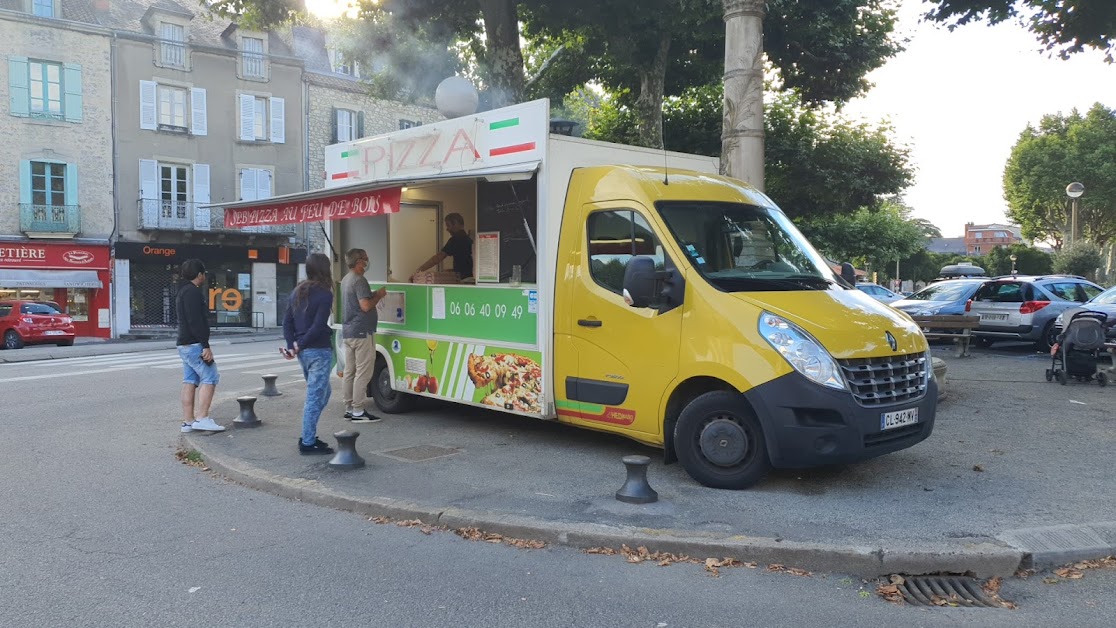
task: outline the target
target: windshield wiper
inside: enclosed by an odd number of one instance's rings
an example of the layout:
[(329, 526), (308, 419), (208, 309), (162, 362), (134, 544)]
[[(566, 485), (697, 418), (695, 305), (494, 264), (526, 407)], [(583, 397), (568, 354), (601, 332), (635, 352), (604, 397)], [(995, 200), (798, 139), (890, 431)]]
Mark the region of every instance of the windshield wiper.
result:
[(795, 274), (778, 278), (780, 280), (792, 282), (811, 283), (815, 285), (820, 284), (827, 286), (835, 286), (840, 285), (835, 281), (818, 275), (806, 274)]

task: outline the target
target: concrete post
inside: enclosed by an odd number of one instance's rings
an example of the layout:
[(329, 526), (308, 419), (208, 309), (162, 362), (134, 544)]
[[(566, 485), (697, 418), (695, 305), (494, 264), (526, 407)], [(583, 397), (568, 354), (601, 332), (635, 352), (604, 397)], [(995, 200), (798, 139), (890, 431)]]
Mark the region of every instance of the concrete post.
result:
[(724, 88), (724, 108), (721, 163), (721, 173), (744, 181), (764, 191), (763, 59), (763, 30), (762, 23), (766, 9), (765, 0), (723, 0), (726, 29)]
[(659, 494), (650, 487), (647, 478), (647, 470), (650, 463), (650, 457), (639, 455), (630, 455), (621, 458), (626, 468), (626, 479), (623, 485), (615, 494), (616, 499), (623, 502), (637, 504), (644, 504), (656, 502)]

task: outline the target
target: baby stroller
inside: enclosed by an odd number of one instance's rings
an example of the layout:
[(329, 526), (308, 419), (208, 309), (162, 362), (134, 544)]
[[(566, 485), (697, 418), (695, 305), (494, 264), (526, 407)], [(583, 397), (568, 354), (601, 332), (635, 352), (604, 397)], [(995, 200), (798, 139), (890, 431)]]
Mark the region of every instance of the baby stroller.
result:
[(1108, 375), (1098, 367), (1104, 358), (1106, 336), (1105, 325), (1107, 318), (1103, 312), (1079, 311), (1071, 316), (1062, 334), (1058, 336), (1058, 341), (1052, 350), (1052, 365), (1045, 373), (1047, 382), (1057, 379), (1060, 384), (1065, 385), (1071, 377), (1079, 381), (1089, 381), (1095, 378), (1100, 386), (1106, 386), (1108, 382)]

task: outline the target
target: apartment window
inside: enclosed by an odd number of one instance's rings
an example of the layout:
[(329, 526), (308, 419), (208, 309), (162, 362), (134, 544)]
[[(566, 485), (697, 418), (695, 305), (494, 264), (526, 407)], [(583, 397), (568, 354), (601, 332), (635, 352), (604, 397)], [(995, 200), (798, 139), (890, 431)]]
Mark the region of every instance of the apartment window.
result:
[(244, 37), (241, 44), (243, 55), (243, 61), (244, 75), (248, 77), (257, 78), (266, 78), (264, 59), (264, 43), (262, 38)]
[(188, 216), (188, 169), (186, 165), (166, 164), (160, 163), (159, 167), (160, 177), (159, 181), (160, 193), (160, 218), (170, 221), (186, 220)]
[(55, 17), (55, 13), (54, 0), (32, 0), (32, 14), (39, 17), (51, 18)]
[(159, 85), (157, 89), (158, 93), (158, 123), (160, 127), (169, 127), (175, 130), (187, 130), (187, 92), (185, 88), (163, 85)]
[(357, 115), (354, 111), (343, 109), (336, 109), (336, 116), (337, 133), (336, 142), (346, 142), (358, 139), (357, 132)]
[(238, 100), (240, 119), (240, 127), (239, 140), (247, 142), (255, 142), (270, 141), (274, 143), (285, 143), (285, 100), (280, 98), (247, 94), (238, 94)]
[(35, 161), (31, 161), (31, 200), (33, 205), (40, 206), (58, 206), (65, 205), (65, 183), (66, 165), (62, 163)]
[(167, 23), (161, 23), (161, 60), (164, 65), (179, 67), (185, 67), (186, 63), (185, 44), (185, 27), (179, 24)]
[(61, 118), (63, 113), (62, 86), (62, 73), (63, 69), (61, 64), (37, 61), (30, 61), (29, 65), (30, 75), (30, 111), (34, 114), (45, 114)]
[(241, 200), (258, 200), (270, 198), (273, 193), (272, 184), (273, 174), (270, 169), (262, 168), (241, 168), (239, 172), (240, 196)]
[(400, 119), (399, 122), (399, 129), (402, 130), (420, 126), (422, 125), (422, 121), (414, 121), (410, 120)]

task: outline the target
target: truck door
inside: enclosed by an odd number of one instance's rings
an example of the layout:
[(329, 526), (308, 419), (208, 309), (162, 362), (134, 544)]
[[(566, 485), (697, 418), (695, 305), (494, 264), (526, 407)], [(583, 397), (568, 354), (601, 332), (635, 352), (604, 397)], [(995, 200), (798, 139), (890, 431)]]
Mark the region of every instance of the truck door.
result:
[(566, 414), (565, 419), (594, 428), (660, 434), (662, 429), (661, 405), (669, 385), (677, 375), (683, 307), (661, 314), (653, 309), (629, 307), (622, 297), (625, 264), (633, 255), (648, 255), (662, 265), (666, 254), (645, 209), (636, 203), (589, 204), (583, 208), (582, 232), (580, 238), (580, 272), (573, 273), (564, 305), (569, 316), (570, 340), (577, 357), (577, 373), (557, 382), (569, 404), (577, 408), (576, 415)]

